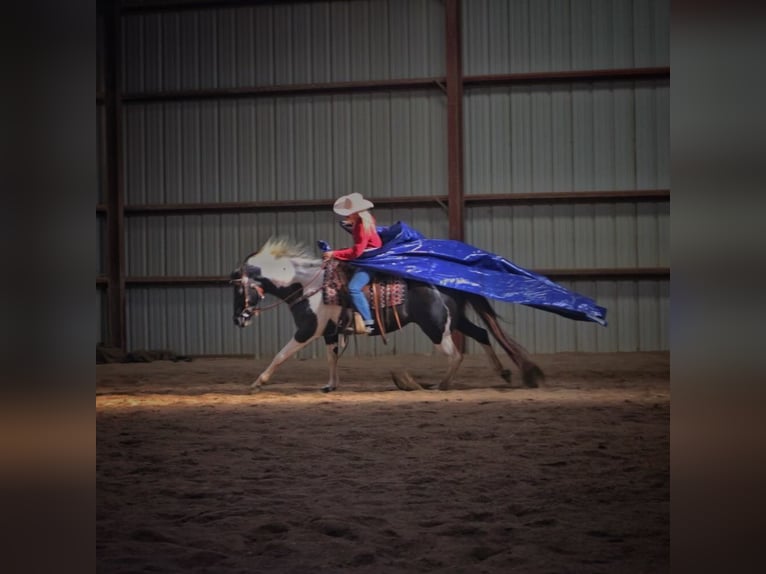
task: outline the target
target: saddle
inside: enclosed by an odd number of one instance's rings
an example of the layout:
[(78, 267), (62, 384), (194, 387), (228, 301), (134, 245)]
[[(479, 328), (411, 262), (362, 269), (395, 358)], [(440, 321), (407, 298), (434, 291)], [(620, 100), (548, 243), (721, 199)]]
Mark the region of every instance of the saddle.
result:
[[(365, 333), (365, 327), (360, 314), (354, 309), (348, 289), (348, 284), (353, 274), (354, 270), (352, 266), (344, 262), (336, 260), (331, 260), (326, 263), (322, 290), (323, 294), (323, 303), (330, 305), (339, 305), (343, 309), (339, 322), (339, 329), (348, 334), (355, 333), (360, 334)], [(385, 321), (382, 320), (381, 311), (386, 309), (386, 313), (392, 313), (399, 328), (402, 327), (396, 306), (406, 303), (407, 291), (407, 285), (405, 280), (399, 277), (383, 274), (373, 274), (369, 284), (365, 285), (362, 291), (369, 303), (374, 316), (375, 324), (375, 331), (371, 334), (379, 334), (385, 343)]]

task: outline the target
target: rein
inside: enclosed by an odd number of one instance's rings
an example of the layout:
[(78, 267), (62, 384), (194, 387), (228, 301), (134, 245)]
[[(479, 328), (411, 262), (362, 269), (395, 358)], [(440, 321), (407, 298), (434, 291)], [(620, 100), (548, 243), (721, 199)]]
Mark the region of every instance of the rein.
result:
[[(260, 312), (273, 309), (283, 304), (287, 304), (291, 308), (298, 303), (311, 297), (322, 289), (322, 284), (320, 283), (319, 287), (307, 293), (302, 293), (302, 289), (294, 292), (294, 293), (266, 307), (258, 308), (252, 305), (248, 305), (247, 291), (245, 294), (245, 306), (243, 311), (247, 310), (257, 316)], [(317, 279), (324, 269), (326, 262), (322, 262), (317, 272), (306, 284), (306, 286), (310, 285)], [(259, 301), (265, 297), (263, 288), (259, 285), (255, 287), (259, 296)], [(298, 298), (292, 301), (290, 299), (300, 294)], [(245, 277), (244, 270), (241, 274)]]

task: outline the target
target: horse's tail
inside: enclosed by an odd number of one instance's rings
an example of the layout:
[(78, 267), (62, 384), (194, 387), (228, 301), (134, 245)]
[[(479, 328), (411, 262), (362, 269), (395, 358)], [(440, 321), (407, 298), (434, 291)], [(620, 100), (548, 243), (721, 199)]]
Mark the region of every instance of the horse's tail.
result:
[(481, 296), (470, 296), (467, 300), (489, 329), (492, 334), (511, 359), (521, 370), (524, 383), (526, 387), (538, 387), (538, 381), (544, 381), (544, 374), (521, 345), (508, 336), (499, 325), (497, 314), (487, 300)]

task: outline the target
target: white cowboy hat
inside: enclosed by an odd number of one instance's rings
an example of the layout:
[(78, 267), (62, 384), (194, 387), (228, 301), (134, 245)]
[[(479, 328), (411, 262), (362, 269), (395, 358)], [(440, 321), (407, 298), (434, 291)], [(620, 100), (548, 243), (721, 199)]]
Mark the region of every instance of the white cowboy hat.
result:
[(354, 192), (348, 195), (342, 196), (334, 203), (333, 211), (340, 216), (346, 216), (373, 208), (374, 204), (370, 201), (363, 198), (362, 194)]

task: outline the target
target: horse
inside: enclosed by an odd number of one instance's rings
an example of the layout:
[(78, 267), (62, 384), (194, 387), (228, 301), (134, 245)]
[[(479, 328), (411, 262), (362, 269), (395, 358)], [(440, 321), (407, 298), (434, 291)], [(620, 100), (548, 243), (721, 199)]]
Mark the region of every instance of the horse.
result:
[[(305, 245), (285, 238), (271, 238), (257, 251), (250, 254), (229, 276), (234, 289), (234, 324), (243, 329), (264, 309), (259, 306), (267, 294), (279, 300), (276, 305), (287, 304), (296, 325), (296, 333), (274, 357), (268, 366), (251, 385), (251, 391), (256, 392), (269, 382), (279, 366), (301, 349), (320, 337), (325, 339), (329, 368), (329, 379), (322, 392), (333, 392), (338, 386), (339, 339), (344, 335), (339, 328), (344, 306), (325, 303), (323, 298), (324, 262), (312, 255)], [(388, 312), (381, 328), (386, 332), (392, 332), (414, 322), (441, 352), (446, 355), (448, 362), (447, 372), (438, 385), (439, 390), (448, 390), (463, 358), (451, 335), (456, 331), (477, 341), (485, 351), (496, 373), (508, 384), (512, 373), (503, 366), (493, 349), (487, 331), (470, 321), (466, 315), (467, 306), (472, 307), (504, 350), (521, 371), (523, 384), (532, 389), (545, 379), (542, 370), (534, 363), (525, 349), (506, 334), (498, 324), (498, 316), (485, 297), (413, 280), (406, 279), (407, 296), (404, 303), (396, 306), (393, 314)], [(394, 375), (394, 383), (400, 388), (407, 390), (423, 389), (406, 374), (404, 380)]]

